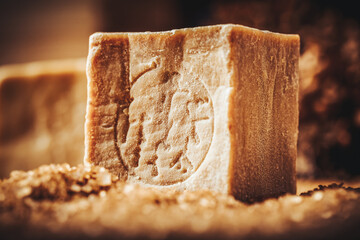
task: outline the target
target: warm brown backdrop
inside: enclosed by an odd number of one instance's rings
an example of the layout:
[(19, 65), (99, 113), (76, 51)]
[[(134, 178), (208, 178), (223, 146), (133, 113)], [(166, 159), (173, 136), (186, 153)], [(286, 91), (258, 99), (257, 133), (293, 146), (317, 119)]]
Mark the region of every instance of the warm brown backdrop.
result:
[(86, 56), (88, 48), (88, 36), (95, 31), (156, 31), (210, 24), (229, 23), (237, 23), (259, 28), (286, 33), (300, 33), (302, 41), (301, 56), (300, 62), (301, 82), (300, 127), (298, 169), (298, 174), (322, 177), (336, 174), (341, 177), (360, 175), (360, 27), (360, 18), (356, 1), (345, 0), (341, 1), (261, 0), (250, 1), (182, 0), (137, 0), (127, 1), (105, 0), (63, 0), (59, 1), (39, 0), (15, 0), (13, 1), (0, 1), (0, 64), (16, 63), (52, 59), (72, 58)]

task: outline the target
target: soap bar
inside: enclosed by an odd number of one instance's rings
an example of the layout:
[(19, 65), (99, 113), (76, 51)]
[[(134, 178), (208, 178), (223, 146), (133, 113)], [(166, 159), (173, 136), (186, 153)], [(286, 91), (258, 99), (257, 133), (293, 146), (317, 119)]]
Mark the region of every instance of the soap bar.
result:
[(181, 190), (207, 189), (232, 195), (239, 200), (250, 202), (278, 196), (285, 193), (296, 193), (295, 167), (298, 126), (298, 76), (299, 36), (280, 34), (229, 24), (183, 29), (164, 32), (124, 33), (96, 33), (91, 36), (87, 66), (88, 96), (85, 130), (85, 163), (103, 166), (124, 180), (148, 186)]
[(73, 166), (83, 162), (84, 150), (84, 124), (86, 105), (86, 75), (85, 71), (86, 59), (76, 59), (48, 61), (0, 66), (0, 178), (7, 177), (12, 170), (30, 170), (43, 164), (58, 163), (69, 163)]

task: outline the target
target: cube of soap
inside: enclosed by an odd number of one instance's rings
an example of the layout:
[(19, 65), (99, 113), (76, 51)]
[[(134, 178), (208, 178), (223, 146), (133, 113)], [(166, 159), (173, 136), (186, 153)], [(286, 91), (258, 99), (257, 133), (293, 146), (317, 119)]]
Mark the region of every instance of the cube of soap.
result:
[(9, 65), (0, 67), (0, 178), (8, 177), (11, 170), (30, 170), (44, 164), (68, 162), (73, 165), (77, 165), (83, 161), (84, 151), (84, 121), (86, 105), (86, 76), (85, 71), (86, 59), (71, 59), (70, 60), (48, 61), (32, 63)]
[(206, 189), (229, 194), (240, 200), (250, 202), (287, 193), (295, 193), (295, 166), (298, 126), (298, 75), (299, 37), (262, 31), (238, 25), (217, 25), (163, 32), (127, 33), (96, 33), (90, 37), (90, 47), (87, 66), (88, 86), (88, 95), (85, 137), (85, 163), (104, 166), (122, 179), (148, 186), (181, 190), (193, 190)]

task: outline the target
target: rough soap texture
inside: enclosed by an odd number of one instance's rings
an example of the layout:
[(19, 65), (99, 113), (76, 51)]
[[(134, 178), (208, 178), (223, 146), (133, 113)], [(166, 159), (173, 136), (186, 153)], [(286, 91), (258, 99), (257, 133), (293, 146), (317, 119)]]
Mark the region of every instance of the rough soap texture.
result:
[(98, 33), (91, 36), (87, 69), (88, 81), (88, 100), (86, 122), (86, 140), (85, 162), (105, 167), (122, 179), (153, 186), (175, 188), (181, 190), (211, 189), (223, 193), (229, 193), (244, 201), (251, 201), (276, 196), (288, 192), (295, 193), (295, 167), (298, 114), (298, 73), (299, 39), (298, 35), (284, 35), (261, 31), (237, 25), (219, 25), (214, 26), (155, 33)]
[(42, 62), (4, 66), (0, 67), (0, 178), (7, 177), (12, 170), (30, 170), (43, 164), (67, 162), (71, 164), (79, 164), (83, 158), (84, 150), (84, 120), (86, 105), (86, 86), (85, 59)]
[(46, 165), (28, 172), (14, 171), (9, 179), (0, 182), (0, 236), (4, 239), (147, 239), (269, 239), (360, 239), (359, 225), (360, 221), (360, 180), (345, 184), (354, 188), (333, 184), (327, 187), (321, 186), (313, 191), (308, 191), (326, 182), (318, 180), (308, 181), (299, 180), (297, 184), (304, 193), (297, 195), (288, 194), (277, 199), (270, 199), (263, 202), (249, 205), (236, 200), (231, 196), (212, 192), (207, 190), (178, 192), (169, 190), (147, 188), (118, 180), (105, 169), (97, 166), (85, 167), (81, 165), (74, 167), (65, 164), (61, 165)]

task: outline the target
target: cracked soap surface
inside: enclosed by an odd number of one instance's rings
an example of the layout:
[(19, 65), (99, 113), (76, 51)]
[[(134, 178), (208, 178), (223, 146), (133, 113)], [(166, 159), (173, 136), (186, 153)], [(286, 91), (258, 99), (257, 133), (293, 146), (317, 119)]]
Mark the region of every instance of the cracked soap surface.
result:
[[(113, 145), (116, 153), (113, 159), (109, 158), (101, 163), (109, 164), (108, 168), (114, 166), (113, 171), (121, 176), (125, 172), (130, 176), (134, 176), (145, 183), (159, 185), (168, 185), (183, 181), (193, 174), (203, 161), (210, 146), (213, 133), (213, 108), (211, 98), (202, 81), (188, 77), (182, 66), (183, 47), (183, 37), (175, 36), (158, 43), (156, 48), (136, 48), (136, 45), (143, 44), (135, 39), (125, 40), (119, 48), (119, 52), (107, 52), (106, 46), (98, 51), (106, 52), (107, 56), (106, 60), (99, 58), (99, 61), (108, 61), (106, 69), (97, 76), (115, 83), (106, 92), (116, 95), (121, 87), (123, 94), (110, 99), (99, 106), (101, 112), (106, 114), (105, 120), (99, 117), (101, 131), (106, 131), (111, 139), (104, 141), (105, 145)], [(115, 60), (130, 57), (130, 70), (123, 70), (128, 67), (108, 59)], [(121, 83), (116, 85), (115, 78), (120, 79)], [(144, 36), (143, 42), (150, 42)], [(118, 70), (121, 76), (114, 76)], [(137, 49), (130, 51), (129, 57), (128, 48)], [(105, 86), (98, 85), (98, 89)]]
[[(205, 155), (210, 144), (212, 132), (212, 113), (211, 102), (203, 85), (193, 81), (185, 83), (182, 76), (178, 73), (171, 73), (165, 72), (159, 71), (149, 72), (136, 82), (131, 90), (131, 95), (134, 99), (129, 106), (129, 128), (126, 137), (126, 142), (120, 143), (121, 155), (126, 161), (126, 165), (133, 168), (135, 174), (150, 183), (158, 184), (166, 178), (167, 183), (174, 183), (185, 179), (189, 176), (197, 169)], [(155, 76), (159, 83), (148, 81), (152, 78), (151, 74), (156, 75), (160, 75), (160, 77)]]

